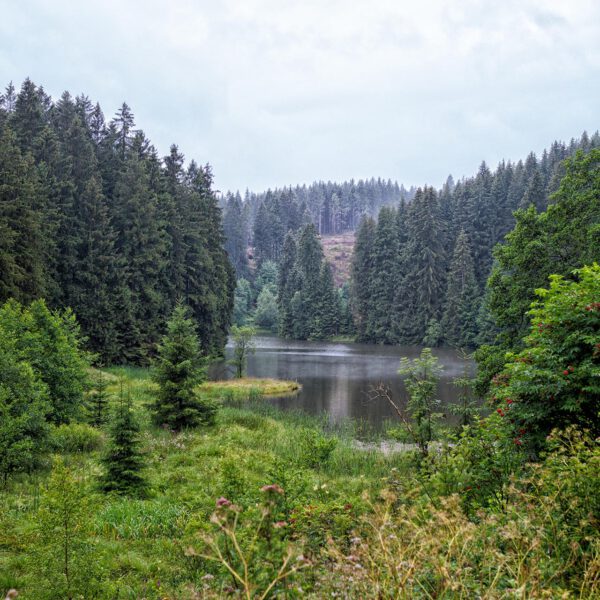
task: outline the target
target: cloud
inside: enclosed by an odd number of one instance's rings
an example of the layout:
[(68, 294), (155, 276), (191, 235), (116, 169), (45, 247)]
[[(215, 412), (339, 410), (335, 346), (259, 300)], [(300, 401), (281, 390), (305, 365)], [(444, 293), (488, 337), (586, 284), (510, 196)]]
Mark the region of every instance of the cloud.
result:
[(409, 184), (440, 183), (450, 171), (458, 177), (472, 173), (483, 158), (492, 164), (503, 158), (519, 158), (550, 143), (554, 138), (568, 138), (598, 126), (597, 98), (600, 86), (600, 4), (591, 0), (506, 0), (500, 4), (479, 0), (422, 0), (416, 4), (389, 0), (347, 1), (227, 0), (219, 2), (97, 1), (76, 4), (64, 1), (29, 0), (5, 5), (0, 30), (0, 74), (6, 82), (30, 76), (55, 96), (65, 89), (97, 99), (110, 116), (124, 99), (134, 108), (137, 121), (163, 154), (176, 141), (189, 158), (212, 162), (219, 189), (258, 188), (324, 179), (383, 176)]

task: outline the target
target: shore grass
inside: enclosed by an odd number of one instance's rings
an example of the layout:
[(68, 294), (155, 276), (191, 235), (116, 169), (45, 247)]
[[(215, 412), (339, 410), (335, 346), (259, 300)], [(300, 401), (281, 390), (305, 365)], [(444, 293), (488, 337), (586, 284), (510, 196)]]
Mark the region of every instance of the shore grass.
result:
[(297, 381), (270, 379), (272, 378), (257, 378), (246, 377), (236, 379), (205, 382), (199, 386), (198, 391), (207, 393), (212, 396), (218, 396), (231, 391), (235, 396), (240, 395), (247, 396), (251, 390), (263, 396), (285, 396), (292, 395), (300, 391), (301, 386)]

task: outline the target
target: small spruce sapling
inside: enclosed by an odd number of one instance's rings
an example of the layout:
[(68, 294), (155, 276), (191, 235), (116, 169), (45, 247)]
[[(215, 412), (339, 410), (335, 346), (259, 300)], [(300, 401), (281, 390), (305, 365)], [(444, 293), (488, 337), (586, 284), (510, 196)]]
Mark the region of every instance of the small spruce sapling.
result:
[(112, 421), (110, 428), (110, 438), (107, 450), (101, 461), (105, 471), (100, 480), (100, 486), (103, 492), (132, 496), (143, 496), (147, 491), (148, 486), (144, 473), (144, 459), (140, 449), (140, 428), (131, 409), (129, 398), (125, 402), (121, 383), (121, 400)]
[(176, 431), (195, 426), (214, 423), (216, 406), (208, 400), (199, 396), (196, 388), (205, 378), (205, 371), (194, 324), (183, 305), (177, 305), (167, 325), (167, 333), (162, 339), (154, 369), (153, 378), (159, 387), (153, 407), (155, 422), (159, 425), (165, 425)]

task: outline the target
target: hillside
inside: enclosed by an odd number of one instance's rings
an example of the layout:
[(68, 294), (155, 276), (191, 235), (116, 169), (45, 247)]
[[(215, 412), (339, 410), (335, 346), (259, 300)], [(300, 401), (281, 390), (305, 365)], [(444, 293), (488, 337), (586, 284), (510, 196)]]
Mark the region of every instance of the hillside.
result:
[(347, 232), (342, 234), (330, 235), (322, 235), (321, 239), (325, 256), (328, 261), (331, 265), (333, 270), (334, 280), (337, 287), (342, 285), (350, 280), (350, 270), (355, 238), (354, 232)]

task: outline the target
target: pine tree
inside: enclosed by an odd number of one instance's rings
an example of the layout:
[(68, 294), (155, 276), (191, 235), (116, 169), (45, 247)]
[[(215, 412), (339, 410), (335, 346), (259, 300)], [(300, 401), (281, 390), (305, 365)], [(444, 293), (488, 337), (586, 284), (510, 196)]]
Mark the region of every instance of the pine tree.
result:
[(142, 496), (146, 493), (148, 486), (144, 473), (144, 460), (140, 450), (140, 429), (132, 411), (129, 401), (125, 401), (122, 396), (120, 403), (110, 427), (110, 438), (106, 452), (101, 461), (104, 468), (104, 473), (100, 479), (100, 487), (104, 492), (130, 496)]
[(351, 294), (357, 331), (357, 340), (364, 342), (374, 341), (373, 330), (371, 319), (373, 305), (372, 292), (372, 280), (374, 276), (374, 260), (373, 256), (376, 227), (372, 218), (365, 218), (360, 223), (356, 238), (352, 263), (352, 280)]
[(442, 244), (443, 238), (441, 225), (439, 219), (439, 206), (436, 191), (427, 187), (417, 191), (410, 213), (406, 259), (406, 275), (403, 281), (402, 291), (404, 296), (402, 311), (399, 315), (399, 329), (406, 332), (406, 338), (400, 341), (406, 343), (421, 343), (432, 319), (440, 320), (445, 290), (445, 250)]
[(108, 386), (108, 379), (100, 372), (94, 380), (94, 386), (87, 396), (88, 421), (95, 427), (100, 427), (106, 423), (108, 416), (108, 412), (110, 396), (107, 390)]
[(43, 296), (46, 288), (46, 263), (44, 253), (45, 233), (42, 228), (43, 223), (38, 181), (31, 156), (23, 157), (16, 143), (15, 135), (6, 127), (0, 134), (0, 302), (12, 297), (24, 302)]
[(294, 294), (299, 291), (299, 287), (298, 274), (295, 268), (297, 253), (297, 247), (294, 235), (289, 231), (285, 239), (281, 264), (279, 270), (277, 303), (279, 311), (279, 334), (283, 337), (291, 337), (293, 332), (293, 314), (291, 305)]
[(160, 425), (167, 425), (177, 431), (202, 424), (212, 424), (215, 416), (215, 408), (205, 400), (200, 398), (195, 388), (205, 377), (195, 326), (188, 316), (188, 310), (181, 304), (175, 308), (167, 325), (167, 334), (163, 337), (155, 364), (153, 377), (159, 388), (153, 407), (155, 422)]
[(316, 323), (311, 337), (315, 339), (327, 339), (338, 334), (340, 327), (340, 307), (338, 294), (335, 288), (331, 267), (328, 262), (324, 261), (322, 265), (319, 280), (318, 324)]
[(229, 194), (226, 201), (223, 217), (223, 227), (226, 240), (225, 248), (236, 272), (237, 278), (248, 277), (249, 269), (247, 254), (248, 239), (247, 225), (241, 199), (239, 195)]
[(462, 229), (458, 236), (455, 246), (449, 273), (444, 314), (441, 323), (444, 340), (451, 345), (463, 347), (471, 347), (475, 345), (477, 333), (478, 291), (475, 279), (473, 263), (468, 239), (466, 234)]
[(373, 275), (370, 282), (370, 289), (372, 308), (369, 317), (371, 321), (370, 334), (375, 341), (383, 343), (393, 343), (393, 326), (394, 304), (396, 290), (395, 283), (397, 272), (397, 262), (399, 258), (398, 237), (396, 214), (392, 208), (384, 207), (380, 210), (373, 247)]

